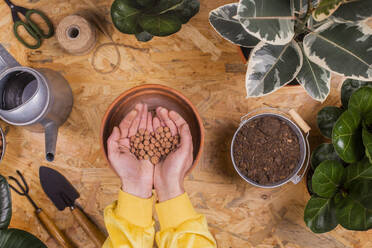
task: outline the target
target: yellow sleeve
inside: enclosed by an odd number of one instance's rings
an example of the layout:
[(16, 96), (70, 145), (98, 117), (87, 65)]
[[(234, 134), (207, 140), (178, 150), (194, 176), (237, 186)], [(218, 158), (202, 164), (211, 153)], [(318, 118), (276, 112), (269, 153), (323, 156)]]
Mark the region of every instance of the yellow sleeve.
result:
[(156, 241), (159, 248), (212, 248), (217, 247), (214, 239), (208, 229), (208, 225), (204, 216), (196, 213), (189, 199), (188, 195), (186, 193), (173, 199), (155, 205), (159, 220), (161, 229), (156, 235)]
[(104, 212), (104, 220), (109, 236), (103, 246), (103, 248), (117, 248), (121, 247), (134, 248), (152, 248), (154, 240), (154, 224), (152, 217), (153, 197), (146, 199), (139, 198), (124, 192), (120, 190), (118, 201), (115, 202), (107, 207)]

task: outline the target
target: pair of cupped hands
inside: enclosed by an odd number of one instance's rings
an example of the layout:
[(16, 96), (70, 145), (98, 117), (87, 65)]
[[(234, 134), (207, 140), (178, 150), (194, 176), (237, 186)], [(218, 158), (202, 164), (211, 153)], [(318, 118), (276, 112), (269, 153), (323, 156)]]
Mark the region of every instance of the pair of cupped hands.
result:
[[(174, 198), (184, 193), (183, 181), (187, 172), (193, 164), (193, 149), (192, 138), (188, 124), (178, 113), (162, 107), (157, 108), (155, 117), (149, 112), (147, 104), (139, 103), (134, 109), (125, 116), (118, 127), (114, 127), (112, 133), (107, 142), (108, 152), (108, 157), (112, 167), (119, 176), (122, 183), (122, 190), (132, 195), (142, 198), (151, 198), (153, 188), (155, 189), (159, 200), (161, 202)], [(160, 127), (168, 126), (173, 136), (180, 135), (180, 144), (178, 148), (170, 154), (162, 161), (154, 166), (149, 160), (138, 160), (136, 156), (130, 152), (130, 137), (134, 136), (141, 129), (151, 132), (155, 131)]]

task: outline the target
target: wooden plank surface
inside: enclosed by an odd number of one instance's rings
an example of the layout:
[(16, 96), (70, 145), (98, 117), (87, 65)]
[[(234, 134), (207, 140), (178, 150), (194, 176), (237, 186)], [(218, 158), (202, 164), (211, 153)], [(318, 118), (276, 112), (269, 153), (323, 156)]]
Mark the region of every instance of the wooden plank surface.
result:
[[(80, 247), (89, 248), (94, 246), (67, 210), (59, 213), (46, 196), (39, 185), (38, 171), (39, 165), (48, 165), (62, 172), (74, 184), (81, 194), (79, 203), (98, 225), (104, 230), (103, 211), (106, 206), (116, 199), (120, 183), (105, 161), (99, 146), (99, 133), (101, 120), (108, 105), (122, 92), (134, 86), (150, 83), (164, 84), (182, 92), (196, 105), (203, 119), (206, 131), (205, 151), (200, 163), (186, 181), (186, 188), (197, 211), (206, 215), (210, 228), (220, 247), (293, 248), (368, 248), (372, 247), (372, 232), (357, 232), (347, 231), (340, 227), (328, 234), (316, 235), (308, 230), (303, 221), (303, 211), (308, 195), (304, 181), (298, 185), (288, 184), (278, 189), (259, 189), (246, 184), (234, 171), (229, 155), (229, 143), (242, 115), (254, 109), (267, 105), (282, 108), (295, 108), (312, 127), (310, 140), (313, 148), (322, 141), (315, 122), (316, 113), (322, 106), (338, 104), (341, 78), (335, 76), (332, 81), (332, 93), (323, 105), (311, 99), (301, 87), (286, 87), (264, 98), (245, 99), (245, 67), (233, 45), (220, 38), (208, 23), (208, 11), (232, 1), (212, 0), (201, 0), (201, 12), (178, 33), (167, 38), (157, 38), (147, 43), (140, 43), (132, 36), (122, 34), (112, 28), (109, 12), (111, 1), (99, 0), (31, 0), (27, 1), (13, 0), (16, 4), (43, 10), (53, 21), (56, 26), (64, 16), (87, 10), (96, 14), (102, 18), (114, 41), (120, 44), (122, 63), (116, 72), (104, 75), (98, 73), (91, 67), (92, 53), (84, 56), (67, 55), (59, 46), (55, 37), (46, 41), (39, 50), (28, 50), (18, 43), (12, 32), (12, 23), (9, 9), (4, 2), (0, 2), (0, 41), (22, 65), (38, 68), (45, 67), (60, 71), (70, 83), (74, 94), (74, 106), (70, 118), (59, 130), (56, 159), (52, 164), (44, 160), (44, 134), (32, 133), (21, 127), (11, 127), (7, 139), (8, 147), (4, 161), (0, 165), (0, 173), (6, 176), (14, 175), (17, 169), (23, 172), (30, 185), (32, 197), (56, 222), (59, 227)], [(26, 230), (36, 235), (51, 248), (58, 247), (36, 219), (31, 204), (13, 192), (13, 218), (10, 226)], [(115, 51), (113, 47), (106, 47), (97, 55), (97, 67), (110, 69), (110, 64), (115, 63)], [(97, 43), (101, 44), (111, 41), (100, 32)]]

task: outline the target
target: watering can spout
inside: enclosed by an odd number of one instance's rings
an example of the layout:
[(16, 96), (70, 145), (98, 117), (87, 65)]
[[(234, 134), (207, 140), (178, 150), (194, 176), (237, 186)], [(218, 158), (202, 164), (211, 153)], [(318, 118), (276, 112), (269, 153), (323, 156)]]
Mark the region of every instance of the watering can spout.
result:
[(56, 148), (57, 139), (58, 133), (58, 129), (57, 125), (53, 122), (52, 121), (45, 125), (45, 147), (46, 157), (47, 161), (51, 162), (54, 160)]

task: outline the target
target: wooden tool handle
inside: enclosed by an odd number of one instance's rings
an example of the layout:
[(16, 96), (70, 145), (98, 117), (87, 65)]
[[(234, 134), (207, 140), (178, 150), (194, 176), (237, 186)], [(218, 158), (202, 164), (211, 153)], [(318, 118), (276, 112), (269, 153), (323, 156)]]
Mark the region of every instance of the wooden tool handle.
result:
[(42, 223), (45, 227), (48, 232), (63, 248), (75, 248), (69, 240), (58, 228), (46, 213), (40, 209), (36, 211), (37, 215)]
[(91, 222), (88, 218), (79, 208), (75, 207), (74, 208), (70, 208), (73, 215), (83, 229), (88, 235), (97, 247), (101, 248), (106, 239), (105, 235), (101, 232), (95, 224)]
[(304, 132), (307, 133), (311, 130), (311, 128), (303, 119), (294, 109), (291, 109), (289, 112), (289, 113), (291, 116)]

